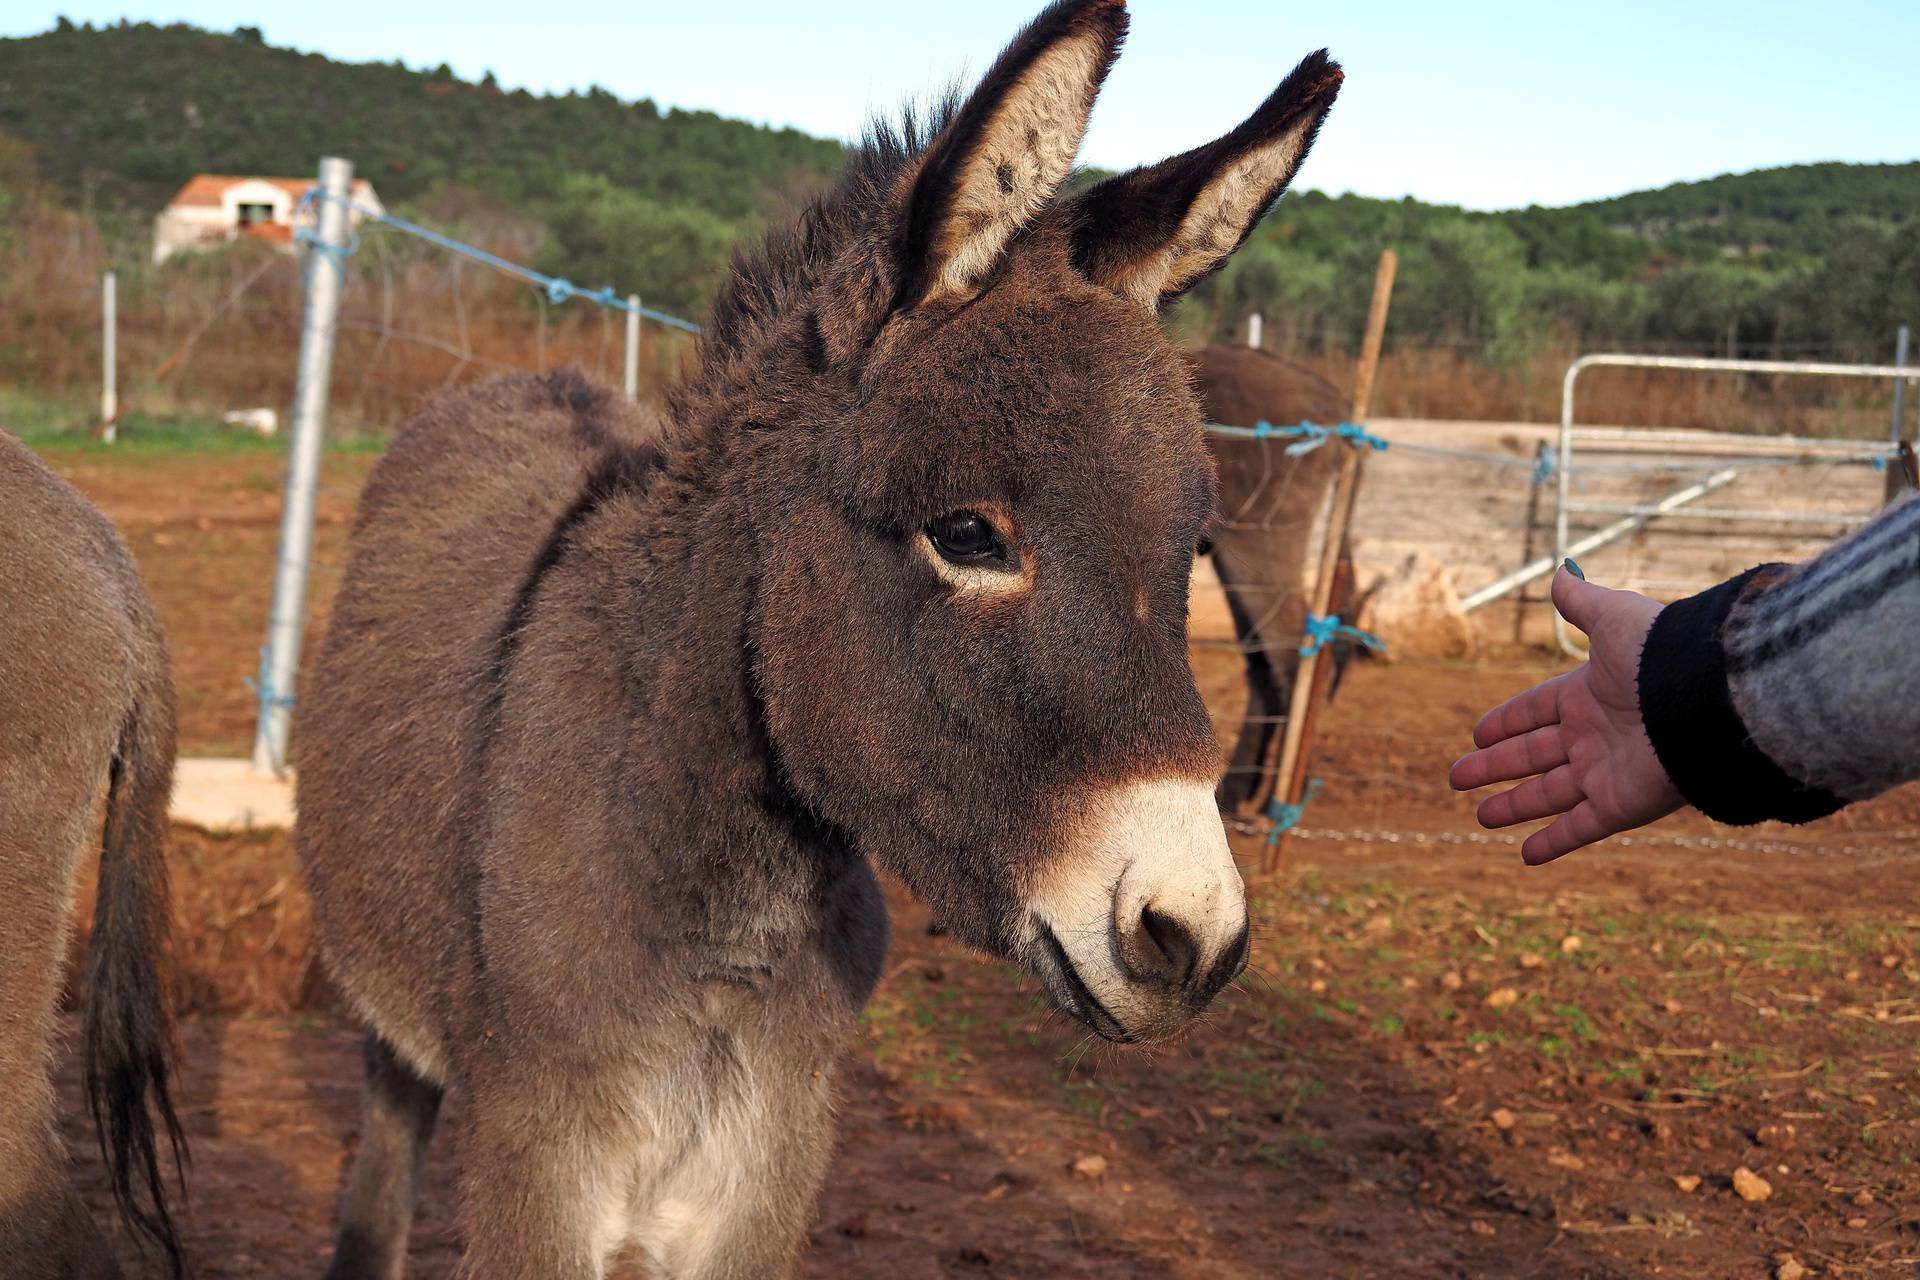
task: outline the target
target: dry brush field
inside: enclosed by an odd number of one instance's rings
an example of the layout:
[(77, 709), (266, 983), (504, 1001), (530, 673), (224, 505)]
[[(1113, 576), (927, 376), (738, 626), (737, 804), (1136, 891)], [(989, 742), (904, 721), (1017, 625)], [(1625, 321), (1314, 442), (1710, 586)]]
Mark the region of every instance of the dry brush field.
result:
[[(1444, 771), (1478, 711), (1553, 669), (1544, 652), (1510, 648), (1468, 665), (1360, 664), (1328, 717), (1318, 764), (1329, 782), (1280, 873), (1254, 884), (1254, 968), (1192, 1040), (1148, 1054), (1095, 1047), (1042, 1005), (1033, 983), (930, 932), (927, 914), (894, 887), (897, 943), (842, 1076), (842, 1137), (801, 1270), (817, 1277), (1108, 1277), (1912, 1275), (1920, 1252), (1920, 905), (1920, 793), (1896, 793), (1809, 831), (1750, 833), (1764, 848), (1715, 847), (1726, 835), (1698, 818), (1529, 872), (1510, 845), (1469, 842), (1471, 801), (1445, 792)], [(200, 1276), (312, 1277), (324, 1266), (339, 1170), (357, 1127), (358, 1039), (309, 963), (308, 914), (285, 832), (219, 838), (177, 826), (173, 848), (185, 1019), (181, 1085), (194, 1153), (186, 1234)], [(96, 450), (54, 450), (51, 460), (119, 521), (160, 604), (174, 647), (187, 754), (241, 754), (251, 733), (250, 675), (264, 624), (282, 463), (272, 450), (118, 456)], [(332, 454), (326, 463), (316, 578), (321, 622), (368, 455)], [(414, 1276), (447, 1276), (455, 1258), (452, 1143), (436, 1149), (414, 1244)], [(1239, 701), (1234, 655), (1197, 649), (1203, 688), (1224, 709)], [(109, 1214), (90, 1129), (74, 1118), (69, 1138), (97, 1214)], [(1218, 627), (1218, 601), (1199, 599), (1196, 627)], [(62, 1083), (71, 1111), (80, 1099), (70, 1066)], [(1260, 837), (1236, 838), (1251, 867)]]

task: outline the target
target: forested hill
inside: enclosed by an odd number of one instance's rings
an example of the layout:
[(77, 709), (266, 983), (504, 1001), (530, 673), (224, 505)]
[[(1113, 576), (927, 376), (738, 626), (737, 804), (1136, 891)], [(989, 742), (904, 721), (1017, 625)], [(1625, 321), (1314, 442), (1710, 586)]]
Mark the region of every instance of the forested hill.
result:
[(1787, 166), (1670, 185), (1659, 189), (1632, 193), (1582, 205), (1610, 225), (1652, 238), (1683, 237), (1744, 250), (1758, 243), (1813, 254), (1823, 253), (1851, 220), (1862, 218), (1920, 228), (1920, 165), (1919, 161), (1897, 164), (1824, 163)]
[(194, 172), (307, 175), (323, 152), (346, 155), (388, 201), (407, 201), (442, 183), (474, 188), (522, 209), (536, 205), (569, 174), (598, 174), (635, 193), (669, 204), (690, 204), (730, 223), (760, 215), (793, 185), (814, 185), (837, 171), (842, 147), (795, 131), (760, 128), (705, 112), (662, 111), (651, 101), (626, 102), (604, 91), (546, 97), (458, 80), (449, 70), (415, 71), (393, 64), (350, 64), (267, 45), (250, 27), (222, 35), (183, 25), (75, 27), (63, 21), (57, 29), (33, 37), (0, 40), (0, 129), (35, 147), (43, 174), (74, 202), (155, 210)]
[[(405, 201), (442, 182), (481, 190), (515, 207), (534, 207), (568, 175), (590, 173), (662, 203), (689, 203), (730, 222), (753, 217), (795, 186), (811, 186), (835, 173), (840, 144), (791, 130), (766, 129), (705, 112), (661, 111), (651, 100), (625, 102), (602, 90), (548, 97), (459, 80), (446, 68), (422, 72), (394, 64), (350, 64), (265, 44), (255, 28), (222, 35), (185, 25), (74, 26), (64, 22), (44, 35), (0, 40), (0, 129), (36, 147), (43, 173), (75, 201), (156, 208), (192, 172), (305, 174), (322, 152), (346, 154), (389, 200)], [(1920, 221), (1920, 162), (1882, 165), (1812, 164), (1721, 176), (1539, 214), (1589, 212), (1606, 224), (1657, 241), (1669, 235), (1703, 236), (1718, 244), (1772, 243), (1815, 253), (1836, 219), (1861, 216), (1893, 222)]]
[[(666, 111), (599, 91), (545, 97), (390, 64), (346, 64), (267, 45), (251, 27), (222, 35), (183, 25), (61, 25), (38, 36), (0, 41), (0, 246), (13, 219), (51, 199), (98, 225), (115, 262), (140, 262), (153, 212), (195, 171), (306, 175), (323, 152), (349, 156), (387, 202), (464, 233), (473, 192), (517, 220), (538, 266), (576, 279), (614, 282), (682, 315), (701, 312), (734, 248), (789, 194), (818, 187), (838, 169), (840, 144), (699, 112)], [(1573, 206), (1479, 213), (1418, 202), (1303, 193), (1284, 199), (1226, 271), (1198, 289), (1183, 311), (1186, 322), (1223, 334), (1260, 309), (1283, 344), (1346, 345), (1357, 334), (1378, 249), (1392, 245), (1402, 256), (1391, 340), (1447, 344), (1507, 362), (1552, 341), (1883, 356), (1898, 324), (1920, 324), (1920, 162), (1882, 165), (1812, 164), (1730, 175)]]

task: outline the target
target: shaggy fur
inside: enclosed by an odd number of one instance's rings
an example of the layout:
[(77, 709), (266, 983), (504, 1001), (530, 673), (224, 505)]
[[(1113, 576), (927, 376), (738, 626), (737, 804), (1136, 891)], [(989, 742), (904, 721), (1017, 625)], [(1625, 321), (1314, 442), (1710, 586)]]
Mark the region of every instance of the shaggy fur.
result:
[[(837, 190), (738, 264), (715, 306), (695, 370), (659, 420), (568, 373), (508, 379), (446, 398), (400, 436), (364, 491), (344, 580), (299, 722), (299, 843), (327, 965), (370, 1028), (367, 1123), (344, 1202), (334, 1277), (399, 1275), (418, 1164), (444, 1087), (461, 1089), (465, 1268), (472, 1277), (597, 1276), (613, 1249), (633, 1238), (668, 1278), (785, 1275), (830, 1153), (833, 1068), (883, 964), (887, 923), (872, 864), (897, 873), (963, 940), (1031, 968), (1061, 1007), (1112, 1040), (1165, 1040), (1187, 1027), (1246, 963), (1245, 903), (1210, 796), (1218, 758), (1185, 653), (1187, 575), (1216, 493), (1188, 369), (1135, 300), (1074, 267), (1082, 210), (1049, 202), (1125, 24), (1118, 0), (1060, 0), (1013, 42), (967, 101), (867, 144)], [(936, 531), (960, 512), (992, 521), (991, 555), (941, 552)]]
[[(1341, 445), (1326, 445), (1295, 457), (1286, 455), (1284, 442), (1213, 436), (1209, 438), (1219, 469), (1219, 518), (1210, 535), (1212, 561), (1224, 589), (1246, 663), (1248, 697), (1244, 718), (1218, 792), (1223, 809), (1240, 810), (1262, 800), (1264, 769), (1287, 710), (1301, 646), (1314, 566), (1308, 562), (1318, 522), (1323, 518), (1339, 468)], [(1317, 374), (1265, 352), (1240, 345), (1211, 345), (1192, 353), (1196, 384), (1208, 421), (1250, 427), (1261, 421), (1283, 426), (1306, 421), (1329, 426), (1345, 419), (1345, 398)], [(1343, 664), (1351, 649), (1336, 648), (1333, 660)]]
[(124, 547), (102, 514), (10, 436), (0, 433), (0, 1269), (26, 1279), (121, 1274), (106, 1243), (71, 1186), (48, 1074), (76, 877), (87, 856), (87, 838), (104, 790), (104, 831), (86, 991), (83, 1056), (87, 1093), (116, 1200), (131, 1223), (161, 1250), (163, 1269), (182, 1275), (179, 1244), (163, 1189), (156, 1112), (177, 1160), (183, 1146), (168, 1093), (169, 1012), (164, 980), (168, 909), (164, 838), (174, 753), (174, 709), (163, 635)]

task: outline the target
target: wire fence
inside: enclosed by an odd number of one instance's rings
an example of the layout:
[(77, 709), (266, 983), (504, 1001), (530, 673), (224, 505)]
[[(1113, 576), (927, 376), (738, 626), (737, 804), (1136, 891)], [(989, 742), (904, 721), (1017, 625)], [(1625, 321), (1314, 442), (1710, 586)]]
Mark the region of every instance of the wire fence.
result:
[[(1438, 400), (1425, 375), (1455, 376), (1463, 349), (1430, 344), (1388, 353), (1381, 368), (1381, 414), (1363, 423), (1294, 421), (1211, 424), (1212, 436), (1252, 457), (1249, 482), (1223, 495), (1220, 529), (1257, 535), (1277, 551), (1265, 565), (1197, 592), (1192, 639), (1203, 686), (1229, 748), (1251, 728), (1270, 739), (1287, 725), (1286, 699), (1259, 701), (1250, 668), (1264, 658), (1282, 683), (1298, 658), (1317, 650), (1346, 658), (1379, 647), (1363, 610), (1369, 592), (1422, 552), (1443, 563), (1460, 595), (1469, 595), (1552, 548), (1553, 489), (1561, 474), (1548, 429), (1514, 423), (1435, 423), (1402, 416)], [(606, 383), (620, 381), (628, 314), (641, 318), (641, 397), (658, 399), (681, 370), (698, 325), (631, 301), (610, 287), (586, 288), (527, 266), (539, 239), (526, 225), (472, 213), (451, 230), (355, 204), (361, 227), (348, 253), (332, 378), (332, 427), (386, 435), (437, 390), (482, 376), (575, 363)], [(300, 300), (297, 258), (249, 244), (168, 271), (169, 286), (121, 294), (126, 399), (162, 409), (192, 405), (279, 406), (288, 402)], [(1801, 559), (1876, 507), (1886, 458), (1741, 455), (1733, 445), (1747, 494), (1714, 526), (1679, 511), (1582, 559), (1595, 579), (1669, 596), (1701, 588), (1762, 559)], [(1267, 808), (1261, 830), (1302, 822), (1308, 805), (1338, 802), (1342, 815), (1372, 815), (1367, 831), (1403, 831), (1395, 819), (1432, 800), (1443, 781), (1432, 769), (1465, 740), (1413, 721), (1341, 719), (1345, 750), (1312, 768), (1320, 787), (1290, 811)], [(1723, 466), (1723, 458), (1611, 457), (1588, 461), (1569, 479), (1578, 529), (1591, 531)], [(1317, 616), (1312, 572), (1328, 534), (1330, 459), (1346, 449), (1366, 455), (1355, 533), (1358, 604)], [(1423, 658), (1401, 650), (1388, 655), (1403, 668), (1467, 690), (1484, 707), (1552, 669), (1553, 659), (1517, 649), (1517, 658)], [(1884, 431), (1884, 408), (1796, 401), (1766, 413), (1766, 426), (1823, 436)], [(1473, 617), (1482, 641), (1537, 642), (1545, 617), (1543, 576)], [(1770, 379), (1699, 378), (1654, 403), (1670, 407), (1721, 398), (1704, 417), (1722, 425), (1774, 386)], [(1229, 758), (1227, 778), (1265, 776), (1271, 758)], [(316, 565), (324, 588), (339, 572), (332, 543)], [(1596, 383), (1595, 416), (1627, 406)], [(98, 316), (80, 307), (85, 324), (80, 349), (98, 333)], [(1346, 365), (1322, 356), (1320, 366), (1343, 376)], [(1543, 381), (1538, 369), (1501, 375)]]
[[(1367, 456), (1353, 533), (1359, 603), (1354, 617), (1317, 617), (1307, 608), (1315, 587), (1301, 570), (1313, 556), (1278, 563), (1264, 576), (1221, 583), (1228, 606), (1196, 604), (1192, 643), (1224, 745), (1259, 725), (1278, 733), (1288, 722), (1284, 699), (1261, 701), (1253, 668), (1274, 658), (1276, 633), (1305, 653), (1330, 643), (1352, 652), (1386, 650), (1408, 686), (1473, 691), (1456, 714), (1460, 728), (1443, 735), (1421, 725), (1336, 715), (1338, 745), (1313, 759), (1310, 787), (1295, 805), (1275, 797), (1261, 813), (1241, 817), (1243, 829), (1273, 836), (1295, 827), (1308, 839), (1328, 838), (1328, 828), (1298, 828), (1313, 807), (1334, 803), (1345, 817), (1366, 816), (1370, 831), (1398, 833), (1384, 843), (1503, 844), (1509, 839), (1445, 831), (1461, 815), (1444, 782), (1447, 763), (1468, 748), (1467, 731), (1477, 713), (1566, 665), (1544, 651), (1552, 611), (1545, 594), (1551, 568), (1474, 608), (1474, 643), (1454, 657), (1407, 652), (1367, 631), (1372, 592), (1422, 556), (1438, 563), (1455, 595), (1470, 600), (1552, 550), (1560, 463), (1548, 427), (1378, 421), (1367, 423), (1208, 424), (1211, 436), (1236, 450), (1260, 450), (1259, 486), (1223, 494), (1223, 526), (1275, 531), (1271, 513), (1296, 510), (1299, 487), (1316, 483), (1305, 462), (1341, 443)], [(1796, 451), (1777, 437), (1716, 437), (1716, 456), (1583, 454), (1578, 471), (1566, 476), (1572, 529), (1579, 535), (1605, 529), (1608, 520), (1646, 514), (1675, 489), (1737, 468), (1741, 488), (1695, 511), (1680, 506), (1581, 556), (1594, 579), (1669, 600), (1707, 587), (1758, 562), (1809, 558), (1834, 537), (1868, 521), (1882, 501), (1892, 446)], [(1261, 775), (1268, 762), (1235, 754), (1227, 774)], [(1247, 690), (1234, 689), (1232, 661), (1248, 665)], [(1762, 842), (1723, 840), (1713, 847), (1766, 851)], [(1425, 827), (1406, 828), (1409, 811), (1426, 811)], [(1490, 646), (1514, 656), (1489, 661)]]

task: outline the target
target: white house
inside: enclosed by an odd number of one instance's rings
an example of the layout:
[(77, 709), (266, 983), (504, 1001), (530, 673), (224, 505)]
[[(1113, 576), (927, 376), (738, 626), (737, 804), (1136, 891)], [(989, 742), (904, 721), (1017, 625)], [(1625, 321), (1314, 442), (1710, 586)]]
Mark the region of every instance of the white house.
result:
[[(153, 261), (159, 264), (177, 252), (214, 247), (247, 235), (293, 252), (296, 216), (302, 226), (312, 226), (314, 207), (301, 208), (301, 198), (314, 184), (311, 178), (247, 177), (198, 174), (185, 184), (154, 221)], [(352, 226), (363, 219), (359, 210), (383, 211), (369, 181), (355, 180), (350, 197), (357, 208), (349, 213)]]

